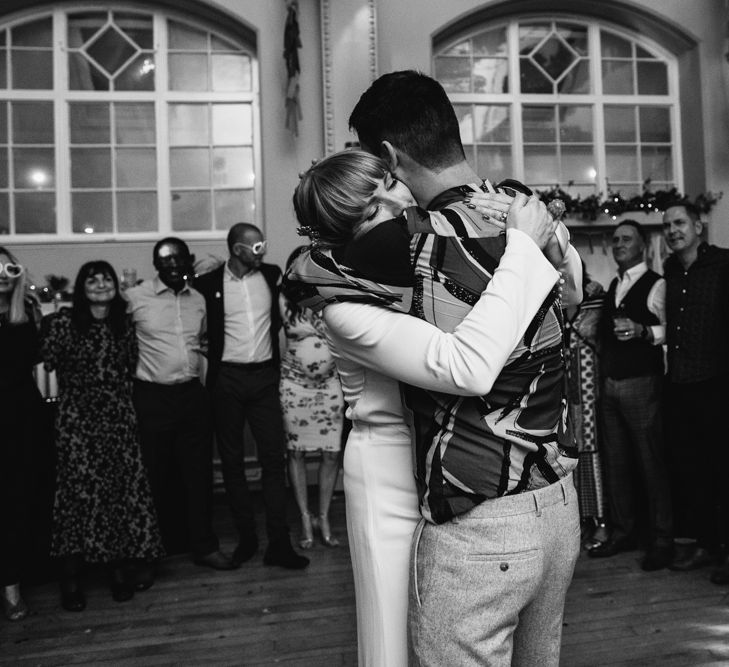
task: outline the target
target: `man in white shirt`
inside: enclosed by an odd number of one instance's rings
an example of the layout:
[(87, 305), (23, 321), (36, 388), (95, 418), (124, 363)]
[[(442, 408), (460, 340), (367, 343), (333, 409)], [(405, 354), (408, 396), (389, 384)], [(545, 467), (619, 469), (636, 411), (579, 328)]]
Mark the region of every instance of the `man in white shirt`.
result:
[[(129, 302), (129, 310), (136, 327), (139, 355), (135, 376), (133, 399), (139, 422), (142, 453), (148, 472), (162, 533), (168, 547), (179, 521), (180, 505), (170, 494), (170, 466), (178, 467), (183, 489), (187, 536), (196, 563), (221, 570), (232, 569), (232, 561), (219, 551), (219, 542), (212, 529), (212, 436), (207, 395), (200, 381), (200, 356), (202, 340), (205, 334), (205, 305), (203, 297), (186, 283), (192, 269), (193, 258), (183, 240), (171, 237), (160, 240), (154, 247), (153, 260), (158, 276), (127, 290), (125, 294)], [(151, 582), (151, 571), (144, 570), (140, 584), (141, 589)]]
[(225, 264), (196, 280), (195, 287), (204, 295), (207, 309), (209, 351), (206, 385), (212, 398), (216, 440), (221, 460), (226, 493), (240, 539), (232, 561), (237, 565), (249, 560), (258, 548), (253, 505), (245, 475), (244, 426), (247, 421), (257, 444), (257, 452), (262, 471), (262, 486), (268, 544), (263, 563), (293, 569), (305, 568), (310, 561), (295, 552), (291, 545), (286, 521), (285, 442), (279, 392), (279, 357), (278, 335), (281, 324), (278, 298), (282, 272), (277, 266), (263, 262), (267, 244), (260, 230), (252, 224), (238, 222), (228, 231), (229, 258)]
[(602, 450), (605, 467), (607, 492), (612, 528), (611, 539), (588, 552), (591, 557), (606, 557), (636, 547), (639, 488), (644, 492), (648, 516), (648, 550), (641, 567), (647, 571), (666, 568), (672, 560), (672, 515), (662, 427), (663, 343), (665, 339), (665, 280), (648, 268), (644, 258), (647, 237), (640, 224), (632, 220), (625, 220), (616, 227), (613, 236), (613, 255), (618, 267), (618, 274), (609, 287), (601, 323), (601, 351), (600, 362), (603, 385), (600, 416), (602, 427)]

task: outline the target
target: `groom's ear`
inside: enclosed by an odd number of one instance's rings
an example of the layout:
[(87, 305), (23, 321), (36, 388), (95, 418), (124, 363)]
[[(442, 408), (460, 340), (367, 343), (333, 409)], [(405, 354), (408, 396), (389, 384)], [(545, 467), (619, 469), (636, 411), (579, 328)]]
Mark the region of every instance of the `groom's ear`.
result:
[(387, 164), (390, 171), (394, 172), (400, 163), (398, 152), (389, 141), (382, 141), (380, 145), (380, 150), (379, 155)]

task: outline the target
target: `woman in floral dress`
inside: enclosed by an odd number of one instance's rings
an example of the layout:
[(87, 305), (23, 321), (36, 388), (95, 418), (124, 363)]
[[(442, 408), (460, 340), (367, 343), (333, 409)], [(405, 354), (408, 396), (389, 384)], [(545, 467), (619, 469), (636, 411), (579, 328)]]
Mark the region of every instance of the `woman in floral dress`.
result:
[(137, 358), (135, 331), (126, 314), (126, 303), (120, 293), (116, 274), (107, 262), (97, 261), (82, 265), (75, 283), (73, 305), (45, 318), (42, 354), (46, 368), (58, 372), (59, 400), (56, 422), (56, 441), (58, 456), (56, 497), (54, 505), (51, 555), (61, 558), (61, 606), (70, 611), (82, 611), (86, 604), (79, 577), (82, 562), (103, 563), (108, 567), (113, 600), (121, 602), (133, 597), (134, 587), (125, 578), (124, 568), (132, 559), (149, 560), (162, 556), (162, 546), (148, 480), (139, 448), (136, 419), (131, 400), (131, 379)]
[[(318, 526), (323, 544), (332, 547), (340, 545), (338, 539), (332, 536), (328, 514), (331, 500), (339, 469), (344, 407), (342, 392), (333, 359), (329, 351), (324, 324), (320, 316), (307, 309), (302, 309), (282, 295), (282, 318), (288, 347), (282, 358), (280, 391), (287, 443), (289, 475), (301, 516), (302, 526), (301, 548), (308, 549), (313, 546), (313, 530)], [(318, 472), (319, 496), (319, 511), (316, 519), (309, 513), (305, 453), (321, 451), (321, 459)], [(303, 246), (293, 251), (287, 262), (286, 268), (307, 247)]]

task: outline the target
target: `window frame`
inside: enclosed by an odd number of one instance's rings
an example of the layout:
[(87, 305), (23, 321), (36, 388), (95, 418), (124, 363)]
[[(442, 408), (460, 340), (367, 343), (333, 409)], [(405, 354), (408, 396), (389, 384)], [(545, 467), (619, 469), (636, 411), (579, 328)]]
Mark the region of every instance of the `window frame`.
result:
[[(42, 90), (21, 90), (8, 87), (0, 91), (0, 102), (52, 101), (54, 112), (56, 233), (16, 233), (0, 234), (0, 242), (24, 244), (122, 242), (144, 241), (170, 235), (189, 240), (217, 240), (225, 237), (228, 230), (173, 230), (170, 173), (169, 108), (172, 103), (209, 104), (217, 103), (250, 104), (254, 174), (253, 196), (254, 212), (252, 222), (263, 229), (262, 155), (260, 105), (260, 69), (257, 44), (246, 44), (233, 30), (226, 33), (215, 23), (192, 17), (164, 6), (152, 5), (145, 7), (130, 3), (115, 5), (108, 3), (88, 4), (68, 3), (51, 9), (42, 6), (14, 15), (0, 17), (0, 27), (8, 31), (17, 26), (50, 16), (52, 20), (53, 48), (53, 88)], [(154, 105), (156, 141), (157, 197), (157, 229), (149, 232), (103, 232), (88, 234), (72, 232), (70, 105), (75, 102), (124, 103), (150, 102)], [(155, 91), (82, 91), (69, 89), (67, 42), (67, 15), (78, 11), (128, 11), (152, 16), (154, 29)], [(218, 35), (228, 41), (242, 43), (251, 60), (251, 91), (174, 91), (169, 88), (168, 45), (168, 19)], [(9, 211), (12, 220), (12, 192), (8, 183)]]
[[(594, 155), (596, 165), (595, 194), (606, 196), (610, 190), (607, 179), (604, 116), (602, 110), (604, 106), (613, 105), (634, 107), (639, 105), (669, 107), (674, 185), (681, 192), (684, 187), (683, 141), (680, 97), (679, 62), (676, 55), (651, 38), (600, 17), (587, 15), (566, 15), (560, 12), (551, 13), (502, 16), (492, 18), (480, 17), (459, 29), (449, 29), (446, 36), (434, 39), (431, 51), (431, 71), (436, 72), (436, 57), (462, 41), (501, 27), (506, 29), (509, 91), (505, 93), (447, 93), (452, 104), (498, 104), (510, 107), (512, 177), (528, 184), (524, 177), (524, 146), (522, 120), (523, 105), (589, 105), (592, 109)], [(567, 23), (585, 25), (588, 31), (589, 68), (593, 91), (587, 94), (523, 93), (519, 90), (519, 51), (518, 30), (520, 22)], [(605, 30), (648, 49), (666, 64), (668, 91), (666, 95), (619, 95), (602, 93), (602, 61), (600, 37), (600, 30)], [(567, 189), (567, 183), (555, 184)], [(543, 189), (543, 184), (535, 184), (537, 188)], [(613, 192), (621, 192), (618, 186)], [(471, 162), (473, 154), (467, 156)]]

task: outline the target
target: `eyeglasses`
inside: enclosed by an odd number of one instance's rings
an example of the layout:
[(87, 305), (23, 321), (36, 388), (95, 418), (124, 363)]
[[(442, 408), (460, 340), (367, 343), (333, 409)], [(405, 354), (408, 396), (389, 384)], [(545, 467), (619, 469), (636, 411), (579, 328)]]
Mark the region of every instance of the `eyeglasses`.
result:
[(0, 261), (0, 275), (4, 272), (7, 277), (12, 279), (17, 278), (24, 272), (24, 268), (21, 264), (13, 263), (9, 262), (4, 264)]
[(250, 245), (245, 244), (240, 242), (236, 244), (241, 246), (247, 249), (255, 256), (259, 256), (265, 254), (267, 250), (267, 241), (263, 240)]

